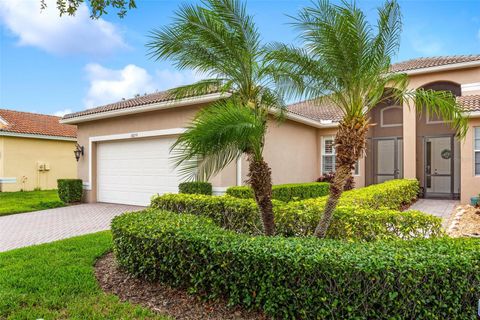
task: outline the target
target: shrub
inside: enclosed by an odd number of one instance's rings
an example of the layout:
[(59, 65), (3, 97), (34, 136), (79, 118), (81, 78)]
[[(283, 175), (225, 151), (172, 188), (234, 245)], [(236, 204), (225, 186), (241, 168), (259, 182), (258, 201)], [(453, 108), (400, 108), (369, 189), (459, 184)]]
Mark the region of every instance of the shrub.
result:
[(66, 203), (73, 203), (82, 201), (83, 190), (82, 179), (58, 179), (57, 181), (59, 198)]
[(207, 182), (184, 182), (179, 184), (179, 193), (184, 194), (197, 194), (212, 195), (212, 187), (211, 183)]
[[(388, 182), (379, 186), (373, 186), (345, 192), (340, 201), (340, 207), (334, 213), (333, 220), (326, 237), (337, 239), (369, 241), (394, 238), (411, 239), (421, 237), (434, 237), (442, 235), (441, 218), (415, 211), (400, 212), (396, 210), (406, 202), (410, 202), (414, 196), (419, 183), (411, 179), (394, 183)], [(201, 195), (184, 195), (166, 194), (152, 199), (151, 207), (179, 213), (187, 213), (211, 218), (218, 225), (226, 229), (253, 235), (261, 234), (261, 223), (256, 203), (251, 199), (240, 199), (229, 196), (214, 197)], [(308, 236), (312, 235), (320, 218), (326, 202), (326, 197), (287, 203), (274, 200), (274, 210), (277, 233), (286, 236)], [(389, 200), (393, 193), (399, 193), (393, 200)], [(382, 201), (383, 205), (375, 202)]]
[[(285, 202), (301, 200), (310, 198), (314, 198), (323, 196), (328, 195), (329, 191), (329, 183), (315, 183), (306, 183), (290, 184), (274, 185), (272, 188), (272, 199), (273, 199)], [(253, 191), (251, 187), (245, 186), (238, 186), (236, 187), (231, 187), (227, 189), (226, 193), (231, 196), (245, 199), (249, 198), (254, 199)]]
[(214, 222), (226, 229), (232, 230), (243, 233), (258, 234), (262, 234), (262, 225), (259, 216), (258, 207), (253, 199), (239, 199), (228, 196), (213, 196), (185, 194), (166, 194), (152, 198), (151, 205), (152, 208), (161, 209), (171, 211), (178, 213), (187, 213), (211, 218)]
[[(319, 182), (323, 182), (332, 183), (335, 176), (335, 174), (333, 173), (328, 173), (319, 177), (316, 181)], [(354, 179), (351, 175), (347, 180), (345, 185), (344, 187), (344, 191), (352, 190), (353, 189), (355, 185)]]
[(208, 299), (226, 297), (230, 305), (241, 305), (247, 308), (262, 308), (267, 315), (277, 319), (384, 319), (388, 317), (395, 319), (475, 319), (477, 299), (480, 295), (480, 241), (472, 239), (426, 239), (410, 241), (384, 241), (365, 243), (351, 243), (333, 240), (321, 240), (312, 238), (252, 237), (223, 230), (209, 219), (152, 210), (143, 212), (123, 214), (112, 221), (113, 247), (119, 265), (133, 275), (187, 289)]

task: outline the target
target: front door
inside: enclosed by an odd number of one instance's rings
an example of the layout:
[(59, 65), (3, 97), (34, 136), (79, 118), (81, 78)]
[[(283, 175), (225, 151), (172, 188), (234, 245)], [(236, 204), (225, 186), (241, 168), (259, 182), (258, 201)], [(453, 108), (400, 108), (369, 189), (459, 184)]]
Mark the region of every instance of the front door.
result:
[(374, 151), (375, 155), (374, 160), (374, 179), (375, 183), (381, 183), (389, 180), (403, 178), (403, 142), (402, 138), (392, 137), (394, 138), (378, 138), (373, 140), (374, 144)]
[(424, 146), (425, 150), (425, 186), (426, 196), (435, 197), (451, 197), (453, 193), (453, 168), (454, 151), (453, 136), (442, 136), (440, 137), (426, 137)]

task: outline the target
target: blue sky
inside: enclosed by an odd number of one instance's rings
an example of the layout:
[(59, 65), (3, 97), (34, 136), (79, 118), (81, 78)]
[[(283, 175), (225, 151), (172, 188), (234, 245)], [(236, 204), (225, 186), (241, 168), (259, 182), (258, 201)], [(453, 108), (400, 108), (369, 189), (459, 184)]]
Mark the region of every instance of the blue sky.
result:
[[(51, 114), (62, 114), (66, 112), (81, 110), (147, 92), (162, 90), (199, 79), (194, 72), (176, 70), (169, 61), (156, 62), (147, 57), (145, 46), (149, 30), (168, 24), (180, 1), (155, 0), (137, 0), (137, 8), (121, 19), (111, 12), (97, 21), (89, 20), (87, 8), (81, 8), (76, 17), (59, 17), (52, 3), (44, 13), (39, 11), (39, 0), (0, 0), (0, 108)], [(401, 48), (396, 61), (425, 56), (468, 54), (480, 54), (480, 0), (455, 1), (451, 0), (400, 1), (404, 24)], [(309, 5), (310, 1), (282, 0), (251, 0), (247, 2), (249, 11), (254, 16), (265, 42), (276, 41), (295, 42), (295, 34), (287, 23), (292, 20), (286, 15), (295, 15), (300, 8)], [(363, 1), (356, 1), (373, 21), (380, 1)]]

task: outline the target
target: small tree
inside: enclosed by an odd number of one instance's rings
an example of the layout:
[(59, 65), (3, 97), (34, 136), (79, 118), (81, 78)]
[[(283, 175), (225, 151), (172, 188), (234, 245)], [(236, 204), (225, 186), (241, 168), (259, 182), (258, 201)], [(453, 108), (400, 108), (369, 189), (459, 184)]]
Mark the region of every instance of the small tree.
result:
[[(92, 19), (96, 19), (105, 14), (107, 14), (107, 9), (112, 8), (118, 10), (117, 14), (121, 19), (126, 15), (127, 11), (136, 8), (135, 0), (55, 0), (55, 3), (61, 17), (66, 14), (71, 16), (75, 15), (79, 7), (84, 3), (89, 5), (91, 16)], [(47, 8), (47, 4), (46, 0), (41, 0), (41, 10)]]
[(186, 4), (177, 11), (175, 20), (172, 25), (152, 33), (152, 40), (148, 45), (151, 55), (157, 59), (172, 59), (179, 69), (190, 68), (202, 72), (211, 78), (170, 91), (173, 97), (181, 98), (219, 91), (225, 94), (225, 98), (199, 111), (192, 123), (178, 139), (172, 148), (173, 158), (186, 180), (206, 180), (223, 169), (234, 160), (245, 154), (249, 163), (248, 182), (252, 187), (261, 214), (265, 235), (272, 235), (276, 232), (271, 199), (272, 191), (271, 169), (263, 157), (263, 153), (269, 113), (272, 108), (284, 108), (283, 101), (271, 85), (270, 68), (264, 61), (266, 47), (260, 43), (260, 36), (251, 16), (247, 14), (244, 4), (237, 0), (207, 0), (198, 5)]
[(364, 13), (353, 3), (344, 2), (340, 6), (320, 0), (313, 6), (303, 9), (295, 21), (304, 44), (303, 49), (283, 44), (275, 44), (269, 58), (277, 67), (277, 80), (288, 94), (299, 95), (335, 105), (344, 114), (339, 124), (335, 139), (336, 157), (336, 172), (324, 212), (315, 232), (316, 237), (324, 237), (339, 199), (344, 189), (345, 182), (350, 178), (356, 162), (365, 152), (366, 134), (371, 126), (369, 112), (379, 103), (392, 99), (401, 102), (406, 101), (420, 112), (425, 108), (431, 113), (451, 121), (451, 125), (460, 137), (466, 135), (467, 123), (455, 98), (450, 92), (418, 89), (412, 90), (408, 88), (408, 78), (406, 74), (390, 72), (391, 58), (398, 51), (402, 26), (400, 8), (396, 1), (387, 1), (378, 10), (378, 18), (376, 28), (369, 24)]

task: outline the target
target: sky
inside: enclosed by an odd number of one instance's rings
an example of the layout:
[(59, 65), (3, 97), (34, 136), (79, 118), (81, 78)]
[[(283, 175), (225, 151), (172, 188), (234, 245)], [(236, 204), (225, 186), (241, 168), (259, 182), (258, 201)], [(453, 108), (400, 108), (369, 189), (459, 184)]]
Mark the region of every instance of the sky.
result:
[[(182, 1), (164, 0), (136, 0), (138, 8), (128, 12), (127, 16), (121, 19), (112, 10), (97, 20), (90, 19), (87, 7), (83, 5), (74, 17), (67, 16), (59, 17), (53, 0), (47, 0), (47, 10), (40, 11), (40, 0), (0, 0), (0, 108), (57, 115), (78, 111), (142, 94), (163, 90), (199, 80), (199, 76), (191, 70), (176, 70), (171, 61), (154, 61), (148, 57), (145, 45), (148, 41), (148, 35), (153, 29), (168, 25)], [(400, 51), (393, 61), (401, 61), (419, 57), (466, 54), (480, 54), (480, 0), (400, 0), (404, 24)], [(295, 31), (288, 24), (300, 9), (309, 5), (312, 1), (288, 0), (248, 0), (247, 5), (248, 11), (253, 15), (265, 43), (276, 41), (298, 44)], [(357, 4), (364, 10), (373, 24), (376, 19), (376, 9), (383, 2), (375, 0), (357, 0)]]

